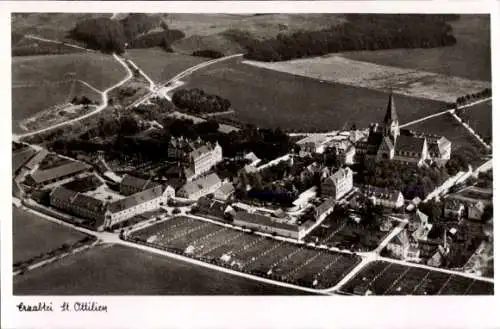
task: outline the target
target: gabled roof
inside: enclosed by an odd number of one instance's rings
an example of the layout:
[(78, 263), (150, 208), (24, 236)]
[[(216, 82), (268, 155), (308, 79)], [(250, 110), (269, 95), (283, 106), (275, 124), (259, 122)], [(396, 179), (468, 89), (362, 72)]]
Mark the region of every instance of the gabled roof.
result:
[(148, 180), (133, 176), (132, 175), (126, 174), (123, 178), (120, 184), (120, 185), (133, 187), (134, 188), (138, 190), (144, 190), (148, 188), (152, 187), (157, 184), (152, 183), (148, 178)]
[(162, 186), (156, 186), (143, 191), (139, 192), (132, 195), (128, 197), (112, 202), (108, 204), (108, 209), (111, 213), (115, 213), (131, 208), (140, 204), (146, 202), (150, 201), (161, 196), (163, 192)]
[(26, 147), (12, 154), (12, 172), (13, 174), (17, 172), (20, 169), (34, 156), (35, 156), (36, 152), (33, 148), (29, 147)]
[(249, 223), (251, 223), (269, 227), (294, 231), (298, 231), (298, 226), (291, 224), (274, 220), (271, 217), (255, 213), (249, 213), (245, 211), (236, 211), (234, 215), (234, 219), (235, 219)]
[(87, 170), (91, 168), (90, 166), (81, 162), (74, 161), (64, 164), (63, 165), (45, 170), (39, 170), (31, 175), (33, 179), (36, 183), (41, 183), (62, 177), (76, 174), (82, 171)]
[(82, 194), (78, 193), (76, 197), (73, 200), (72, 205), (80, 207), (96, 212), (104, 212), (105, 208), (105, 203), (102, 201), (98, 199)]
[(229, 183), (225, 183), (214, 193), (217, 195), (224, 195), (224, 196), (232, 194), (235, 190), (233, 184)]
[(214, 173), (213, 173), (203, 177), (201, 177), (191, 182), (187, 182), (180, 190), (188, 194), (192, 194), (201, 190), (203, 190), (211, 187), (221, 182), (220, 178)]
[(76, 196), (79, 193), (72, 190), (66, 188), (62, 186), (58, 186), (54, 188), (50, 194), (50, 198), (54, 198), (63, 201), (61, 202), (66, 202), (70, 203)]
[(403, 152), (407, 152), (421, 154), (423, 150), (425, 140), (426, 139), (417, 137), (402, 135), (401, 135), (397, 138), (395, 148), (395, 152), (399, 153)]
[(190, 158), (194, 160), (202, 156), (203, 155), (212, 151), (213, 150), (206, 145), (203, 145), (199, 147), (190, 152), (190, 155), (189, 153)]
[(346, 168), (341, 168), (339, 169), (333, 174), (327, 178), (327, 182), (329, 180), (335, 184), (338, 184), (341, 180), (345, 179), (348, 175), (352, 174), (352, 170), (348, 167), (344, 167)]

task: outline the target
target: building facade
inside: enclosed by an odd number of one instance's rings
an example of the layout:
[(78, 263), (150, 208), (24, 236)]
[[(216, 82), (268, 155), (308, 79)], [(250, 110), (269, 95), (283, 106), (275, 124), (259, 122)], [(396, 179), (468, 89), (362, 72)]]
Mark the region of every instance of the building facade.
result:
[(404, 197), (400, 191), (385, 188), (381, 188), (367, 185), (361, 188), (362, 193), (364, 194), (366, 198), (370, 199), (373, 204), (382, 206), (387, 208), (391, 208), (395, 209), (400, 208), (404, 205)]
[(201, 197), (215, 192), (222, 186), (222, 182), (218, 176), (214, 173), (201, 177), (200, 176), (197, 180), (189, 181), (176, 192), (179, 197), (195, 200)]
[(353, 173), (351, 169), (347, 167), (339, 169), (334, 173), (322, 181), (321, 186), (321, 191), (322, 195), (331, 197), (338, 201), (340, 199), (353, 189)]
[(263, 232), (291, 238), (299, 240), (306, 236), (306, 230), (304, 226), (291, 224), (275, 220), (268, 216), (244, 211), (236, 211), (233, 216), (233, 223), (239, 226)]
[(191, 169), (192, 173), (191, 177), (185, 177), (189, 180), (193, 179), (207, 172), (214, 166), (218, 163), (222, 161), (223, 158), (222, 149), (217, 142), (214, 146), (207, 144), (199, 147), (195, 149), (189, 153), (189, 169)]

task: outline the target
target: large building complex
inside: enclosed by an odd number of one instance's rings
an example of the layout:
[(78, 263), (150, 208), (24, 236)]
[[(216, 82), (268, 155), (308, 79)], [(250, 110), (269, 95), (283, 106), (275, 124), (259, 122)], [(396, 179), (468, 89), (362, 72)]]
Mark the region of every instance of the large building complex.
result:
[(393, 94), (391, 94), (389, 100), (383, 122), (380, 124), (372, 124), (369, 133), (367, 140), (356, 143), (357, 158), (360, 160), (364, 158), (375, 159), (376, 161), (389, 160), (397, 161), (410, 164), (423, 165), (426, 160), (433, 161), (440, 165), (444, 165), (450, 159), (451, 151), (451, 142), (444, 137), (427, 135), (403, 129), (402, 131), (399, 126), (399, 121), (394, 100)]

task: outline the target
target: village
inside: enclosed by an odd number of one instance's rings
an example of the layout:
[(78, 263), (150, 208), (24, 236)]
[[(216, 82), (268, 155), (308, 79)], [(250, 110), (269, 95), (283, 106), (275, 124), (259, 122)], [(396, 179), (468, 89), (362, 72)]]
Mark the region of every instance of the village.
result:
[[(402, 190), (389, 186), (373, 186), (373, 171), (367, 170), (366, 163), (378, 166), (390, 163), (409, 170), (443, 170), (452, 156), (452, 143), (444, 137), (424, 134), (400, 128), (395, 98), (391, 93), (385, 111), (380, 110), (381, 121), (363, 130), (355, 129), (299, 137), (287, 154), (271, 161), (262, 161), (252, 151), (227, 158), (220, 144), (173, 136), (165, 152), (168, 157), (167, 169), (159, 176), (140, 175), (140, 170), (117, 173), (110, 168), (102, 151), (91, 164), (20, 142), (13, 142), (13, 195), (19, 204), (72, 224), (99, 232), (115, 232), (123, 240), (148, 244), (191, 256), (199, 240), (213, 245), (204, 249), (196, 258), (245, 271), (248, 262), (237, 261), (236, 250), (252, 249), (257, 242), (251, 239), (246, 245), (241, 241), (243, 232), (276, 240), (280, 244), (256, 253), (266, 263), (266, 259), (292, 258), (304, 248), (324, 252), (329, 250), (352, 256), (333, 277), (341, 279), (359, 264), (358, 255), (372, 255), (479, 276), (492, 276), (492, 184), (491, 167), (465, 171), (438, 183), (428, 192), (423, 193), (418, 187), (409, 185)], [(308, 256), (296, 257), (301, 270), (291, 267), (287, 274), (280, 274), (279, 262), (270, 262), (250, 272), (299, 285), (328, 288), (338, 280), (319, 281), (321, 269), (307, 281), (291, 274), (307, 271), (307, 265), (321, 258), (314, 252)], [(204, 256), (227, 245), (226, 250), (210, 260)], [(278, 252), (285, 241), (298, 247), (287, 247), (291, 252)], [(357, 294), (373, 293), (372, 288), (363, 284), (364, 290), (351, 292)], [(192, 218), (211, 221), (204, 227)], [(340, 263), (325, 261), (329, 269)], [(182, 247), (176, 247), (174, 242), (180, 239)], [(239, 170), (227, 171), (230, 164)], [(163, 233), (171, 236), (160, 239)]]

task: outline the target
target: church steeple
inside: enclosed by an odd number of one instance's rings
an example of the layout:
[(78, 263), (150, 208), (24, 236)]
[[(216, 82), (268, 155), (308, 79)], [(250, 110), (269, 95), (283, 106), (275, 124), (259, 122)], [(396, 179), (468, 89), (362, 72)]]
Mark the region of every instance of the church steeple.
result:
[(393, 92), (391, 91), (388, 102), (386, 112), (383, 123), (384, 136), (391, 136), (395, 141), (399, 133), (399, 125), (398, 118), (395, 105)]

